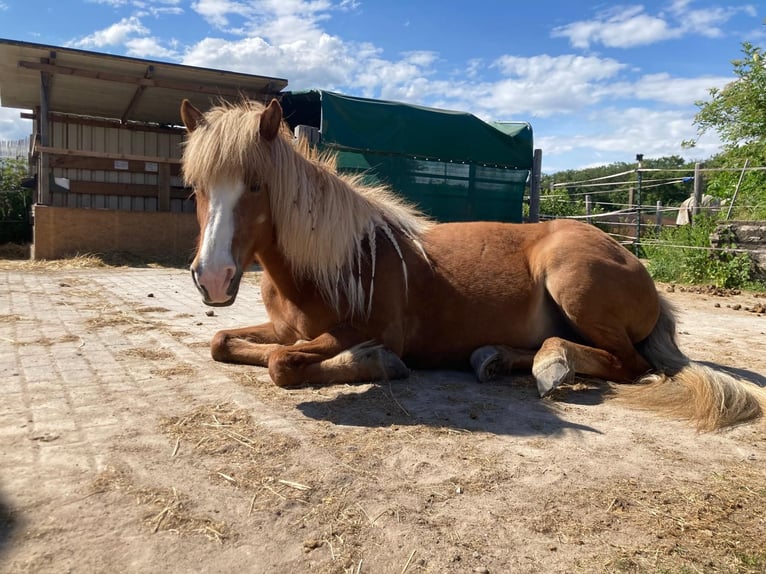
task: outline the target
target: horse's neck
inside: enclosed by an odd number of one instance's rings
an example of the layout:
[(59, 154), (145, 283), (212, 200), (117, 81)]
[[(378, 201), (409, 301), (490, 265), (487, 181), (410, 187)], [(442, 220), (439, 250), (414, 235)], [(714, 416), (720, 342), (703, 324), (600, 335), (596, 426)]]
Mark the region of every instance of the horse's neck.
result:
[(377, 214), (368, 200), (361, 195), (344, 179), (298, 154), (294, 159), (295, 164), (289, 176), (275, 182), (274, 189), (277, 196), (272, 198), (272, 213), (276, 234), (276, 242), (284, 257), (299, 276), (315, 276), (338, 272), (350, 263), (354, 244), (360, 241), (363, 228), (373, 224)]
[(367, 190), (363, 193), (344, 178), (313, 165), (301, 156), (290, 177), (275, 183), (272, 193), (283, 194), (277, 198), (272, 197), (272, 213), (276, 234), (273, 252), (265, 255), (272, 258), (284, 288), (298, 289), (307, 284), (340, 314), (347, 307), (352, 314), (360, 316), (370, 313), (377, 259), (382, 253), (390, 252), (401, 262), (401, 270), (406, 292), (407, 272), (404, 250), (410, 242), (419, 246), (419, 234), (426, 224), (395, 203), (387, 204), (388, 198), (382, 189)]
[(257, 251), (256, 257), (263, 269), (269, 276), (275, 288), (281, 293), (289, 297), (296, 295), (299, 291), (299, 287), (296, 281), (290, 265), (282, 253), (278, 248), (276, 242), (271, 242)]

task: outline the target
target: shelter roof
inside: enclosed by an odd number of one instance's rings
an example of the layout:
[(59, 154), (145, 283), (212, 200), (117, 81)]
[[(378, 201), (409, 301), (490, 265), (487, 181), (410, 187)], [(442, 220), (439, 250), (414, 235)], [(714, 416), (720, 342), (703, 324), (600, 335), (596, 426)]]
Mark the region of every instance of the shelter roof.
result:
[(207, 109), (212, 101), (222, 98), (232, 100), (245, 96), (254, 99), (275, 95), (287, 86), (287, 80), (283, 79), (188, 66), (4, 39), (0, 39), (0, 106), (32, 110), (41, 104), (41, 80), (49, 83), (49, 111), (55, 112), (121, 120), (171, 125), (179, 124), (179, 108), (182, 98), (189, 98), (198, 108)]

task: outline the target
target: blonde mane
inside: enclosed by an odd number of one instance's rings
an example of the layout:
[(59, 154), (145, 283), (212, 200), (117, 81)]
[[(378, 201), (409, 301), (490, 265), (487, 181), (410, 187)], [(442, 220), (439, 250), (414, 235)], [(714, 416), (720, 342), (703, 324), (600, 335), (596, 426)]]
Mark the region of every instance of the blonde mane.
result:
[[(369, 316), (373, 298), (377, 251), (376, 238), (379, 232), (390, 242), (401, 260), (405, 294), (407, 287), (407, 268), (400, 239), (411, 242), (418, 254), (427, 259), (420, 240), (422, 235), (433, 223), (398, 197), (388, 187), (364, 185), (362, 176), (337, 173), (335, 155), (317, 153), (302, 142), (293, 145), (290, 129), (283, 123), (278, 136), (272, 141), (264, 141), (259, 134), (260, 118), (265, 106), (255, 102), (243, 102), (238, 104), (222, 104), (207, 112), (202, 123), (189, 134), (184, 151), (183, 170), (185, 182), (201, 190), (209, 189), (218, 178), (243, 178), (246, 185), (259, 185), (268, 187), (271, 213), (279, 247), (291, 267), (295, 277), (312, 279), (327, 301), (340, 313), (343, 300), (347, 301), (352, 316)], [(367, 288), (362, 283), (362, 270), (365, 259), (370, 263), (371, 280)]]

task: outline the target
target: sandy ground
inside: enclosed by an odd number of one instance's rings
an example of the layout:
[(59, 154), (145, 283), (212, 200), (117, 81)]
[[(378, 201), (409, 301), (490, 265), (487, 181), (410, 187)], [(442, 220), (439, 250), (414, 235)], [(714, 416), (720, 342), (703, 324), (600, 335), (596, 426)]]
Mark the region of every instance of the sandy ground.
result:
[[(216, 329), (260, 322), (264, 317), (255, 277), (246, 277), (238, 304), (207, 315), (185, 271), (170, 269), (42, 269), (0, 264), (0, 547), (0, 569), (4, 572), (318, 572), (322, 573), (603, 572), (766, 572), (766, 426), (762, 422), (717, 433), (699, 434), (687, 424), (632, 410), (606, 398), (601, 386), (583, 380), (554, 400), (539, 401), (528, 376), (510, 377), (496, 384), (480, 385), (467, 373), (416, 372), (406, 381), (278, 390), (263, 369), (213, 363), (205, 345)], [(753, 295), (720, 296), (675, 290), (666, 294), (679, 308), (682, 347), (696, 360), (733, 367), (745, 378), (766, 385), (766, 315), (749, 311), (766, 301)]]

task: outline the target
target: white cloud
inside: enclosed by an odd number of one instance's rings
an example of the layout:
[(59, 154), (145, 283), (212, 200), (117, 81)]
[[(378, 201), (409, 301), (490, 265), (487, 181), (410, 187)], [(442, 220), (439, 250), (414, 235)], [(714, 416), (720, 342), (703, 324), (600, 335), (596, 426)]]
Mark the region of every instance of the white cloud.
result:
[(734, 79), (733, 77), (702, 76), (694, 78), (686, 78), (674, 77), (667, 73), (647, 74), (631, 82), (620, 82), (609, 85), (606, 89), (607, 94), (612, 98), (637, 99), (678, 106), (690, 106), (700, 100), (705, 100), (709, 98), (709, 90), (714, 87), (721, 88)]
[(577, 48), (586, 49), (593, 43), (600, 43), (609, 47), (619, 47), (623, 48), (652, 43), (680, 35), (678, 31), (671, 30), (667, 22), (660, 18), (644, 14), (642, 7), (624, 8), (619, 11), (613, 10), (608, 13), (603, 13), (594, 20), (579, 21), (563, 26), (555, 28), (552, 33), (552, 37), (565, 37), (569, 38), (571, 45)]
[(696, 34), (708, 37), (718, 37), (723, 35), (722, 25), (740, 12), (754, 17), (757, 13), (753, 5), (714, 7), (702, 9), (692, 9), (690, 0), (676, 0), (671, 6), (668, 12), (661, 12), (656, 15), (647, 14), (643, 6), (619, 6), (599, 13), (592, 19), (575, 22), (552, 29), (552, 37), (567, 37), (574, 48), (587, 49), (593, 44), (601, 44), (606, 47), (626, 48), (655, 43), (691, 34)]
[(32, 133), (32, 124), (31, 120), (23, 119), (19, 116), (22, 110), (10, 108), (0, 107), (0, 140), (15, 140), (24, 138), (28, 136)]
[(216, 27), (221, 28), (226, 28), (229, 24), (229, 19), (231, 15), (244, 16), (248, 16), (252, 14), (253, 10), (247, 3), (243, 3), (230, 0), (199, 0), (192, 4), (192, 9), (201, 15), (207, 22)]
[[(683, 149), (680, 141), (696, 138), (696, 132), (692, 124), (694, 113), (671, 110), (654, 110), (642, 107), (623, 109), (605, 106), (588, 117), (589, 122), (578, 129), (577, 135), (569, 136), (564, 135), (535, 137), (535, 146), (544, 149), (544, 171), (550, 173), (561, 170), (622, 161), (631, 162), (637, 153), (642, 153), (648, 158), (656, 158), (673, 155), (678, 155), (689, 160), (703, 159), (719, 152), (721, 142), (713, 135), (706, 135), (693, 150)], [(583, 159), (572, 165), (572, 155)], [(567, 158), (567, 165), (560, 165), (563, 157)]]
[(604, 58), (566, 54), (558, 56), (551, 56), (546, 53), (538, 56), (528, 57), (521, 57), (505, 55), (497, 59), (493, 64), (505, 74), (512, 77), (519, 78), (534, 82), (550, 83), (556, 85), (562, 82), (570, 82), (579, 77), (584, 81), (599, 80), (612, 77), (626, 65), (611, 58)]
[(498, 81), (477, 86), (475, 102), (484, 113), (496, 117), (523, 117), (527, 116), (546, 117), (553, 114), (573, 112), (598, 102), (604, 97), (606, 81), (616, 76), (626, 66), (615, 59), (569, 55), (555, 56), (541, 55), (527, 58), (504, 56), (496, 60), (493, 66), (499, 69), (504, 76)]
[(97, 4), (103, 4), (111, 6), (116, 7), (127, 5), (129, 0), (88, 0), (89, 2)]
[(104, 29), (97, 31), (92, 34), (71, 43), (74, 46), (84, 48), (102, 48), (108, 46), (116, 46), (125, 44), (132, 35), (145, 35), (150, 32), (141, 22), (137, 17), (131, 16), (120, 20), (120, 21)]
[(158, 3), (134, 2), (134, 6), (138, 9), (135, 14), (136, 16), (141, 17), (148, 15), (155, 17), (159, 17), (165, 15), (180, 15), (184, 13), (184, 9), (179, 5), (179, 1), (175, 0), (166, 0)]
[(128, 56), (140, 58), (159, 59), (177, 59), (178, 53), (173, 50), (164, 47), (157, 38), (148, 37), (128, 39), (125, 43)]
[(340, 39), (324, 34), (311, 42), (301, 39), (297, 39), (288, 44), (274, 45), (259, 37), (247, 38), (233, 42), (218, 38), (207, 38), (196, 44), (183, 56), (182, 64), (230, 70), (253, 74), (288, 78), (292, 89), (298, 89), (322, 86), (331, 89), (336, 86), (348, 85), (351, 80), (352, 74), (359, 64), (358, 54), (352, 54)]
[(703, 9), (692, 9), (690, 0), (678, 0), (671, 5), (670, 11), (679, 20), (679, 28), (685, 33), (696, 33), (708, 37), (714, 38), (723, 36), (724, 32), (720, 26), (739, 13), (743, 13), (754, 18), (758, 14), (755, 6), (749, 4), (737, 6), (716, 6)]

